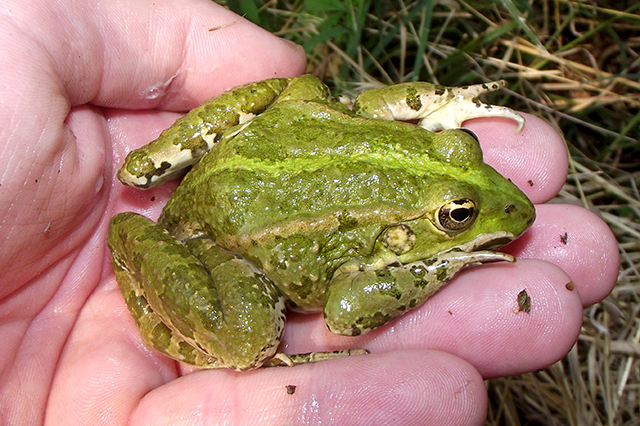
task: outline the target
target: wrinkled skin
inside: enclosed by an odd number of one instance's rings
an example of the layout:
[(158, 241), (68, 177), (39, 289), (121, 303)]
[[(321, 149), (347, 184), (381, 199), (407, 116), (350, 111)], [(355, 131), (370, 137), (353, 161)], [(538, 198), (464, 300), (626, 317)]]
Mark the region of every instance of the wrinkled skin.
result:
[[(0, 422), (4, 424), (192, 424), (200, 420), (212, 424), (250, 424), (266, 418), (273, 423), (363, 423), (483, 425), (487, 399), (482, 378), (533, 371), (563, 357), (578, 336), (583, 308), (605, 297), (613, 287), (618, 267), (618, 254), (612, 234), (598, 217), (577, 206), (543, 204), (555, 195), (566, 177), (567, 162), (561, 137), (547, 124), (529, 115), (522, 135), (514, 135), (511, 122), (483, 119), (464, 123), (480, 137), (486, 161), (517, 184), (537, 206), (537, 220), (527, 234), (508, 249), (520, 259), (515, 265), (488, 265), (463, 273), (427, 303), (390, 326), (355, 339), (329, 334), (320, 315), (295, 317), (289, 321), (285, 344), (288, 353), (358, 346), (370, 348), (373, 354), (288, 369), (276, 368), (241, 374), (222, 370), (195, 372), (145, 347), (116, 285), (105, 243), (107, 224), (115, 211), (137, 211), (155, 219), (172, 192), (171, 183), (147, 193), (125, 189), (115, 179), (115, 171), (126, 153), (154, 138), (181, 114), (165, 111), (186, 110), (229, 88), (248, 81), (304, 73), (304, 52), (265, 33), (210, 1), (163, 2), (138, 0), (114, 4), (73, 1), (23, 3), (9, 0), (1, 8), (0, 82), (4, 91), (0, 100), (2, 185), (0, 189), (1, 226), (0, 279)], [(531, 314), (514, 314), (517, 294), (526, 288), (532, 300)], [(225, 25), (221, 30), (203, 33), (203, 29)], [(294, 395), (287, 394), (287, 385), (297, 386)], [(576, 284), (572, 292), (565, 286), (569, 280)], [(559, 238), (567, 232), (566, 245)]]

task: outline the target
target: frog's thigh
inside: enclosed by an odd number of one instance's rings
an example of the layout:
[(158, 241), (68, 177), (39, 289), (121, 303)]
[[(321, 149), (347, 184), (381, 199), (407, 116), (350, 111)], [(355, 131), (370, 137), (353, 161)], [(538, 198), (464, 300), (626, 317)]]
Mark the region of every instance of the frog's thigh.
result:
[(273, 103), (279, 103), (292, 100), (325, 101), (332, 97), (327, 86), (314, 76), (306, 74), (298, 77), (292, 78), (287, 86)]
[(330, 284), (324, 308), (325, 321), (330, 330), (336, 334), (349, 335), (358, 335), (366, 333), (383, 325), (403, 313), (420, 305), (448, 281), (451, 276), (438, 274), (436, 267), (430, 272), (421, 261), (417, 263), (396, 267), (390, 266), (380, 270), (359, 271), (339, 274), (334, 277)]
[(274, 285), (246, 261), (217, 246), (208, 238), (192, 240), (184, 244), (174, 238), (165, 230), (153, 222), (137, 214), (127, 213), (114, 216), (111, 222), (108, 241), (112, 256), (117, 279), (129, 308), (147, 342), (155, 348), (176, 359), (203, 368), (229, 367), (236, 369), (256, 368), (275, 353), (284, 327), (284, 302)]

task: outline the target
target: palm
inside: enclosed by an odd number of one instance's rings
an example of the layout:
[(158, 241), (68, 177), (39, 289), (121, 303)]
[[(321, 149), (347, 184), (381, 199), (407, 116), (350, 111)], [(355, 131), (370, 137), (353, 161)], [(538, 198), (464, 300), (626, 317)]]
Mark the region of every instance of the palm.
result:
[[(105, 245), (106, 227), (113, 212), (131, 210), (155, 218), (170, 194), (171, 184), (146, 192), (124, 188), (114, 180), (114, 171), (127, 151), (148, 141), (178, 115), (144, 108), (185, 109), (230, 86), (266, 77), (299, 74), (304, 68), (302, 53), (259, 31), (242, 56), (253, 56), (255, 63), (225, 80), (226, 69), (237, 67), (233, 40), (258, 30), (242, 21), (211, 37), (228, 36), (226, 51), (195, 43), (189, 34), (238, 19), (210, 2), (201, 2), (188, 30), (184, 30), (183, 19), (168, 8), (158, 15), (167, 31), (148, 46), (132, 40), (146, 39), (146, 28), (111, 21), (106, 40), (88, 36), (92, 15), (76, 8), (65, 12), (78, 15), (76, 33), (83, 46), (71, 46), (54, 37), (41, 44), (47, 33), (27, 35), (17, 43), (21, 22), (40, 21), (42, 16), (11, 17), (10, 26), (0, 24), (0, 31), (15, 43), (0, 48), (4, 65), (0, 71), (4, 94), (0, 110), (5, 171), (0, 189), (2, 251), (0, 258), (3, 274), (0, 290), (0, 311), (2, 339), (0, 390), (0, 423), (36, 424), (46, 419), (56, 425), (72, 418), (78, 422), (124, 424), (133, 412), (132, 422), (161, 416), (166, 423), (199, 415), (249, 422), (265, 417), (275, 423), (312, 422), (324, 418), (379, 418), (396, 414), (408, 422), (427, 415), (452, 422), (452, 409), (460, 425), (482, 421), (484, 390), (478, 371), (485, 377), (529, 371), (549, 364), (565, 354), (579, 330), (582, 306), (603, 298), (609, 291), (617, 268), (615, 245), (605, 225), (582, 209), (543, 205), (532, 233), (514, 249), (523, 258), (543, 258), (567, 271), (581, 293), (564, 288), (570, 278), (552, 263), (531, 260), (512, 265), (491, 265), (463, 274), (428, 303), (385, 328), (354, 340), (331, 335), (318, 316), (293, 316), (287, 328), (288, 353), (359, 346), (373, 350), (373, 355), (286, 369), (267, 369), (241, 374), (225, 371), (208, 371), (187, 375), (180, 365), (144, 347), (113, 278)], [(530, 117), (523, 139), (515, 143), (510, 125), (504, 125), (503, 147), (490, 147), (497, 125), (486, 120), (469, 123), (481, 138), (489, 162), (520, 185), (537, 204), (547, 201), (560, 188), (567, 162), (558, 136), (545, 124)], [(530, 315), (514, 315), (515, 296), (526, 287), (534, 307)], [(567, 231), (573, 244), (550, 251), (548, 241)], [(450, 399), (463, 389), (466, 411), (454, 407)], [(576, 259), (604, 257), (602, 265), (580, 266)], [(47, 21), (52, 35), (69, 24)], [(58, 47), (56, 64), (42, 46)], [(512, 145), (525, 146), (525, 152), (510, 151)], [(296, 394), (288, 395), (287, 385), (296, 385)], [(415, 397), (402, 399), (398, 392), (409, 392)], [(15, 75), (41, 77), (16, 80)], [(141, 0), (132, 9), (148, 6)], [(512, 161), (520, 154), (527, 162)], [(159, 88), (165, 96), (151, 96)], [(533, 188), (525, 182), (535, 176)], [(113, 11), (104, 10), (104, 21)]]

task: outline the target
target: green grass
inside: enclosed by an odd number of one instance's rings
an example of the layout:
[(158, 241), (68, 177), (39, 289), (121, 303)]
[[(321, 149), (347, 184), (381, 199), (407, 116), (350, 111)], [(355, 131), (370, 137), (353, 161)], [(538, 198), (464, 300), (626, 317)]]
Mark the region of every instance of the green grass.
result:
[(640, 425), (640, 285), (638, 261), (640, 257), (640, 196), (638, 189), (640, 166), (640, 1), (590, 1), (552, 0), (540, 1), (430, 1), (312, 0), (291, 2), (247, 0), (221, 2), (274, 33), (303, 45), (309, 59), (309, 72), (324, 79), (336, 93), (352, 93), (376, 85), (419, 80), (454, 85), (506, 78), (509, 88), (486, 98), (490, 102), (504, 104), (541, 116), (563, 131), (571, 157), (570, 175), (559, 197), (563, 202), (578, 203), (596, 213), (608, 223), (618, 239), (622, 260), (617, 286), (607, 300), (585, 310), (584, 325), (578, 342), (566, 358), (541, 372), (487, 381), (491, 402), (486, 425)]

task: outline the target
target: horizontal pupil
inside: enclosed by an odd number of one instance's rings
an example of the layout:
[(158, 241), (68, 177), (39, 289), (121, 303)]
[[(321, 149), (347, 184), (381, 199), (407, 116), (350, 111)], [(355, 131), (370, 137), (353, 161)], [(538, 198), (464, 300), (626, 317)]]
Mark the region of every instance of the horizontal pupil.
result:
[(464, 221), (470, 217), (470, 210), (467, 208), (459, 208), (452, 210), (450, 214), (452, 219), (459, 222), (463, 222)]

